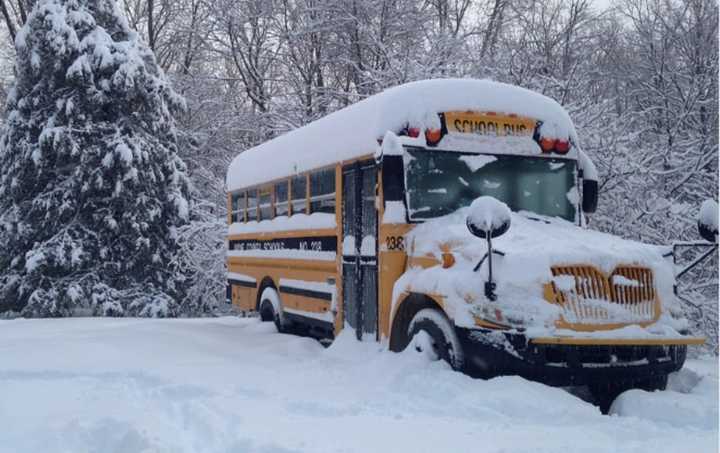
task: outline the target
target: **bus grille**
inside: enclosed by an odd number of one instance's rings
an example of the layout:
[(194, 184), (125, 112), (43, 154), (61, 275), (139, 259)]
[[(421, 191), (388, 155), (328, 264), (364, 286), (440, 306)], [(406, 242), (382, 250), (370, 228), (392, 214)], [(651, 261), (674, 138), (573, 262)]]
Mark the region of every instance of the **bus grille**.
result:
[(632, 323), (646, 324), (655, 321), (659, 315), (659, 304), (656, 294), (652, 271), (648, 268), (632, 266), (619, 266), (608, 276), (592, 266), (576, 265), (574, 266), (555, 266), (551, 268), (554, 279), (546, 289), (546, 297), (550, 302), (560, 305), (563, 310), (563, 327), (576, 328), (582, 325), (591, 325), (596, 328), (613, 328)]

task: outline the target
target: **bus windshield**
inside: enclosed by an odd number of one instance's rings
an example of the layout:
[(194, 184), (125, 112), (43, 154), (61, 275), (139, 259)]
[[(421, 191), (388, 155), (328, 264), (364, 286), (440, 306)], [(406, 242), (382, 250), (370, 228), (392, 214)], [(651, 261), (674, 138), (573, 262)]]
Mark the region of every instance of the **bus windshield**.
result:
[(468, 206), (475, 198), (485, 195), (492, 196), (505, 203), (514, 211), (529, 211), (549, 217), (560, 217), (570, 221), (575, 219), (576, 201), (572, 195), (575, 184), (575, 160), (520, 156), (476, 154), (408, 148), (405, 154), (406, 192), (410, 220), (420, 221), (449, 214), (462, 207)]

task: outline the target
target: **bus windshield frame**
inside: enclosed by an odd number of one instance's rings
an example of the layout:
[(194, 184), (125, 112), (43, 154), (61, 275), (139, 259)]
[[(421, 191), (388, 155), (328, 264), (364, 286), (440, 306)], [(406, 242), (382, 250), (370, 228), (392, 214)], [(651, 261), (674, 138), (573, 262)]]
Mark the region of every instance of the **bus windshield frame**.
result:
[(405, 187), (405, 200), (410, 222), (417, 223), (450, 214), (458, 209), (469, 205), (475, 198), (485, 195), (492, 196), (505, 203), (515, 212), (525, 211), (548, 217), (558, 217), (574, 223), (578, 212), (577, 160), (565, 158), (501, 154), (489, 154), (429, 149), (418, 147), (405, 147), (403, 155)]

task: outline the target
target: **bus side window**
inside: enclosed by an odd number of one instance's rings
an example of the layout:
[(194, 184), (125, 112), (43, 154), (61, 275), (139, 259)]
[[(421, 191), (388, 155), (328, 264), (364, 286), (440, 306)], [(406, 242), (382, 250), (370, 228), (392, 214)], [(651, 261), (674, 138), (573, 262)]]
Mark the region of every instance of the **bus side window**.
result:
[(275, 206), (276, 216), (284, 216), (288, 215), (288, 181), (287, 180), (276, 184), (274, 189), (275, 199)]
[(232, 222), (244, 222), (245, 200), (245, 193), (243, 192), (232, 194), (232, 201), (231, 210), (232, 208), (231, 216)]
[(247, 221), (257, 221), (257, 205), (258, 207), (257, 190), (253, 189), (247, 192)]
[(335, 169), (333, 168), (311, 173), (310, 178), (311, 208), (311, 212), (335, 213)]
[(300, 175), (293, 177), (291, 182), (292, 188), (292, 214), (302, 213), (306, 213), (306, 201), (307, 197), (306, 186), (306, 179), (305, 175)]
[(259, 196), (260, 220), (273, 219), (272, 204), (272, 191), (271, 187), (267, 187), (259, 190)]

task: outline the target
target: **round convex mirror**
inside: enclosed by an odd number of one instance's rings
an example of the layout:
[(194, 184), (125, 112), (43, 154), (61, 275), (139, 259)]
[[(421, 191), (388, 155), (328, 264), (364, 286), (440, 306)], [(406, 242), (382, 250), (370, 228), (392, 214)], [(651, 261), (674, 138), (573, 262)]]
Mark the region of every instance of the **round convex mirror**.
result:
[(489, 196), (481, 196), (473, 201), (469, 209), (466, 221), (467, 226), (470, 232), (474, 235), (481, 238), (494, 238), (502, 235), (509, 230), (511, 219), (511, 211), (507, 205), (493, 197)]

